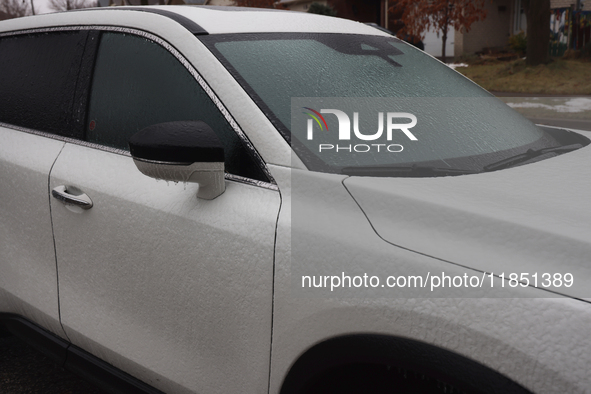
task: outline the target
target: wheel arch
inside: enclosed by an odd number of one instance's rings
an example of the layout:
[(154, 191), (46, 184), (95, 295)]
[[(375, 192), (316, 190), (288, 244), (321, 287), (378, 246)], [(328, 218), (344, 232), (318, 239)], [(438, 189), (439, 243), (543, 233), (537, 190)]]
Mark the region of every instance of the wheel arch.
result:
[(329, 372), (357, 365), (368, 365), (392, 368), (420, 374), (466, 393), (483, 393), (524, 394), (530, 391), (498, 372), (474, 360), (449, 350), (416, 340), (400, 337), (376, 334), (353, 334), (335, 337), (316, 344), (300, 355), (290, 368), (282, 383), (280, 394), (298, 394), (307, 392), (310, 387)]

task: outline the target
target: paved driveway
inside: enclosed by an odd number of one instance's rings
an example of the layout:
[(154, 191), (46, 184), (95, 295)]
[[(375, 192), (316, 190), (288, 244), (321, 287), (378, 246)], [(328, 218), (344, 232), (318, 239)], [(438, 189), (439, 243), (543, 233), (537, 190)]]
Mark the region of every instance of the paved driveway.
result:
[(0, 394), (106, 394), (85, 381), (65, 370), (43, 355), (30, 347), (15, 337), (0, 331)]

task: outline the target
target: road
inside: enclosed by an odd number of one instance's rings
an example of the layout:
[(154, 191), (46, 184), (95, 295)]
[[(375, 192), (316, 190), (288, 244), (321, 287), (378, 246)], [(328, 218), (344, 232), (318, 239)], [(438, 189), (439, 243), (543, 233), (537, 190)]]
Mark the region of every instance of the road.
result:
[(528, 119), (537, 124), (574, 129), (589, 131), (591, 131), (591, 120), (577, 119), (571, 119), (549, 118), (540, 118), (528, 117)]
[(15, 337), (0, 330), (0, 393), (5, 394), (106, 394), (77, 376), (65, 370), (44, 355), (31, 348)]
[(591, 96), (546, 95), (497, 92), (492, 92), (499, 98), (520, 113), (536, 124), (542, 124), (552, 126), (591, 131)]

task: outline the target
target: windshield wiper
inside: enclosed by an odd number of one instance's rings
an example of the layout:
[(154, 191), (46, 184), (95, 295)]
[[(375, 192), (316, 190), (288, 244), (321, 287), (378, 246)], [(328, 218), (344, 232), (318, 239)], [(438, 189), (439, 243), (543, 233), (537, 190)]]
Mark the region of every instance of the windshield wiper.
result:
[(428, 166), (423, 166), (414, 165), (410, 166), (382, 166), (360, 167), (343, 167), (340, 173), (353, 176), (363, 176), (386, 177), (390, 176), (409, 177), (427, 177), (448, 176), (470, 174), (478, 173), (478, 171), (454, 168), (448, 168)]
[(576, 150), (584, 146), (580, 143), (563, 146), (544, 148), (536, 150), (530, 149), (523, 153), (512, 156), (487, 165), (483, 167), (483, 171), (491, 171), (501, 169), (508, 168), (521, 163), (526, 162), (534, 158), (550, 153), (562, 154)]

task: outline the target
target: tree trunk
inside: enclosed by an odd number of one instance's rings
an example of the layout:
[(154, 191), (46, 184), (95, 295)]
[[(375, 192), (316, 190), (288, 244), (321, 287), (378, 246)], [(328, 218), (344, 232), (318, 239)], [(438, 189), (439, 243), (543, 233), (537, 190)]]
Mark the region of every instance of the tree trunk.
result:
[(550, 0), (527, 0), (523, 2), (526, 14), (527, 22), (527, 53), (526, 63), (529, 67), (547, 63), (549, 60), (549, 45), (550, 35), (549, 31), (550, 21)]
[(442, 60), (445, 64), (446, 62), (446, 44), (448, 27), (449, 13), (449, 2), (447, 2), (445, 10), (445, 21), (443, 29), (442, 38)]
[(447, 31), (447, 25), (444, 31), (443, 30), (442, 41), (442, 60), (445, 64), (446, 62), (446, 49)]

